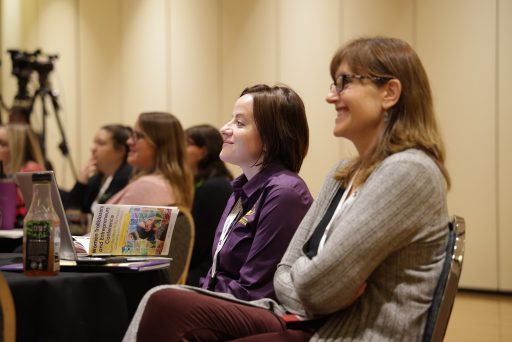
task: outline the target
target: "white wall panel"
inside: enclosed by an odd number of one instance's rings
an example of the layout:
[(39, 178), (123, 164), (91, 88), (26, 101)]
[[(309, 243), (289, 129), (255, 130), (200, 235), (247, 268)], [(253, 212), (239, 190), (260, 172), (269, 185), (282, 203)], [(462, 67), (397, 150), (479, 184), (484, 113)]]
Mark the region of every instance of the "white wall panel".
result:
[(465, 217), (467, 225), (467, 239), (465, 261), (460, 286), (490, 289), (497, 289), (497, 269), (496, 210), (497, 204), (496, 161), (496, 38), (495, 3), (490, 1), (435, 0), (433, 1), (417, 1), (417, 33), (416, 42), (418, 51), (423, 60), (431, 81), (437, 113), (447, 146), (447, 165), (452, 177), (453, 185), (449, 195), (449, 212)]
[(167, 77), (170, 66), (167, 46), (171, 42), (165, 25), (168, 18), (168, 1), (162, 0), (143, 1), (139, 0), (122, 0), (121, 5), (121, 26), (120, 30), (121, 50), (120, 56), (121, 66), (121, 100), (124, 119), (133, 124), (140, 113), (145, 111), (160, 110), (166, 110), (168, 103), (166, 96), (170, 93), (169, 85)]
[(338, 160), (341, 152), (341, 141), (332, 134), (336, 114), (334, 108), (325, 102), (325, 97), (332, 82), (329, 72), (329, 67), (331, 58), (339, 44), (341, 33), (338, 28), (340, 15), (340, 2), (336, 0), (323, 1), (320, 7), (317, 2), (306, 0), (287, 0), (278, 2), (278, 25), (277, 29), (278, 39), (277, 47), (278, 51), (278, 81), (289, 85), (300, 95), (305, 104), (310, 132), (310, 144), (309, 151), (300, 173), (306, 182), (314, 197), (316, 197), (327, 173)]
[(81, 157), (78, 164), (82, 166), (90, 156), (90, 147), (96, 131), (103, 125), (124, 122), (121, 97), (121, 71), (121, 48), (120, 1), (86, 0), (80, 0), (78, 6), (78, 69), (76, 75), (80, 94), (79, 99), (79, 124), (77, 137), (80, 142)]
[(512, 177), (512, 155), (511, 151), (512, 143), (512, 61), (512, 1), (506, 0), (500, 0), (498, 3), (499, 12), (498, 23), (498, 66), (497, 71), (498, 83), (498, 119), (497, 123), (498, 161), (498, 215), (498, 226), (499, 230), (498, 237), (498, 253), (499, 289), (505, 291), (512, 291)]
[(413, 17), (414, 2), (410, 0), (388, 0), (384, 1), (378, 0), (345, 0), (343, 3), (343, 22), (344, 40), (356, 38), (363, 36), (383, 35), (400, 38), (412, 44), (413, 32)]
[[(61, 185), (66, 187), (74, 183), (74, 178), (70, 172), (71, 168), (70, 159), (76, 159), (78, 145), (76, 140), (68, 138), (77, 134), (77, 84), (74, 75), (77, 66), (76, 62), (77, 58), (76, 31), (77, 24), (76, 9), (76, 1), (62, 0), (42, 0), (37, 3), (41, 8), (38, 18), (39, 29), (36, 33), (37, 47), (40, 47), (45, 54), (57, 54), (58, 58), (53, 61), (53, 71), (49, 74), (48, 89), (56, 98), (61, 110), (54, 108), (51, 103), (51, 95), (44, 96), (48, 113), (46, 120), (46, 156), (52, 163)], [(69, 157), (65, 157), (58, 147), (65, 137), (68, 141)], [(36, 106), (32, 115), (38, 115), (42, 121), (42, 106)], [(62, 127), (62, 132), (59, 128), (59, 120)], [(72, 163), (76, 170), (76, 161)], [(43, 103), (40, 96), (39, 104)], [(68, 28), (63, 31), (62, 27)]]
[[(37, 31), (38, 26), (37, 9), (37, 2), (34, 0), (21, 1), (15, 0), (5, 0), (1, 1), (2, 15), (0, 22), (2, 29), (2, 41), (0, 57), (2, 61), (2, 65), (1, 69), (2, 75), (2, 96), (7, 105), (10, 106), (17, 92), (17, 79), (11, 75), (12, 65), (10, 56), (7, 52), (8, 49), (13, 49), (33, 52), (37, 47), (33, 37)], [(7, 114), (3, 113), (5, 119), (7, 120)]]
[(223, 123), (231, 117), (234, 103), (244, 88), (259, 83), (275, 83), (277, 79), (277, 22), (276, 11), (278, 2), (271, 0), (252, 1), (248, 0), (223, 0), (221, 16), (222, 20), (222, 63), (223, 67), (222, 82), (223, 97), (222, 110)]
[(183, 1), (179, 0), (172, 0), (170, 11), (170, 53), (170, 58), (167, 62), (170, 72), (170, 89), (167, 95), (170, 103), (169, 108), (178, 117), (185, 128), (191, 125), (207, 123), (219, 128), (225, 117), (221, 113), (221, 97), (222, 93), (220, 77), (223, 69), (220, 58), (220, 38), (219, 7), (217, 1), (192, 0)]

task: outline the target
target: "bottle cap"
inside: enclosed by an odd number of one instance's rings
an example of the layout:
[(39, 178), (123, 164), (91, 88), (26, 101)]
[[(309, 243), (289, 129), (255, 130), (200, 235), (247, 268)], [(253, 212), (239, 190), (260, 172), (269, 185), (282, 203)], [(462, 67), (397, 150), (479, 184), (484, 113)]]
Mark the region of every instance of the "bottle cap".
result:
[(38, 173), (34, 173), (32, 176), (32, 182), (50, 182), (51, 180), (51, 175), (50, 173), (40, 172)]

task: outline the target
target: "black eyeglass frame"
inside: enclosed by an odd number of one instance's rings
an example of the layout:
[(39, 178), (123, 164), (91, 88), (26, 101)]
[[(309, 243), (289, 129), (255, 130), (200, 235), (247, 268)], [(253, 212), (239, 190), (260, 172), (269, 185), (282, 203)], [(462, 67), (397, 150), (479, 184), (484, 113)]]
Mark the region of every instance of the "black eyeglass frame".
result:
[(330, 87), (330, 91), (332, 92), (336, 91), (336, 94), (340, 94), (345, 88), (348, 83), (347, 82), (348, 80), (353, 79), (363, 80), (364, 79), (369, 79), (373, 81), (377, 81), (390, 80), (396, 77), (388, 76), (371, 76), (367, 75), (349, 74), (341, 74), (336, 78), (336, 82), (335, 83), (331, 83)]
[(134, 143), (136, 143), (141, 139), (145, 139), (146, 137), (146, 135), (144, 133), (133, 130), (129, 137), (131, 138)]

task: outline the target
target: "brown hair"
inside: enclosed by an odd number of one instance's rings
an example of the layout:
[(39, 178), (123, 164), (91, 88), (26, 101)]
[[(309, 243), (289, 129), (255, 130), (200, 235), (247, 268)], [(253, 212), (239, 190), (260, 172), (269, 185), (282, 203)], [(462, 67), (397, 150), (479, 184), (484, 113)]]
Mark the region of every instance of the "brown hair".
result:
[(110, 133), (111, 135), (113, 146), (115, 150), (123, 150), (124, 154), (124, 158), (123, 159), (126, 163), (127, 156), (129, 149), (127, 142), (128, 138), (132, 135), (132, 129), (128, 126), (121, 125), (117, 124), (108, 124), (110, 125), (105, 125), (100, 128)]
[(177, 202), (173, 205), (181, 205), (191, 209), (193, 198), (193, 176), (191, 171), (186, 163), (186, 145), (185, 134), (179, 121), (174, 115), (164, 112), (147, 112), (139, 115), (138, 120), (139, 125), (147, 140), (155, 146), (155, 170), (143, 172), (139, 170), (136, 174), (137, 177), (143, 174), (159, 172), (166, 178), (174, 192)]
[(345, 186), (359, 168), (356, 184), (363, 183), (379, 163), (390, 155), (411, 148), (421, 149), (434, 160), (443, 174), (449, 188), (450, 178), (444, 163), (445, 159), (445, 150), (435, 117), (432, 95), (427, 75), (419, 57), (409, 44), (399, 39), (380, 37), (357, 39), (340, 48), (335, 54), (331, 62), (330, 69), (331, 77), (335, 79), (337, 70), (342, 63), (346, 63), (354, 73), (382, 78), (373, 82), (378, 85), (383, 85), (391, 78), (398, 79), (401, 83), (402, 88), (400, 97), (396, 104), (388, 110), (388, 118), (384, 132), (377, 143), (373, 152), (365, 160), (359, 157), (354, 159), (348, 167), (338, 170), (336, 177)]
[(223, 141), (222, 137), (218, 129), (208, 124), (201, 125), (197, 125), (187, 128), (185, 132), (189, 143), (201, 148), (206, 148), (207, 154), (198, 162), (198, 173), (196, 177), (196, 181), (211, 177), (225, 177), (230, 180), (234, 179), (231, 173), (227, 168), (224, 163), (220, 158), (219, 155), (222, 149)]
[(8, 172), (13, 174), (19, 171), (27, 162), (32, 161), (44, 167), (45, 163), (38, 137), (28, 124), (7, 124), (6, 128), (10, 151), (11, 151), (11, 161), (8, 167)]
[(271, 87), (267, 85), (259, 84), (254, 86), (246, 88), (240, 96), (248, 94), (252, 95), (253, 99), (253, 113), (256, 126), (260, 135), (263, 146), (263, 160), (261, 164), (263, 168), (275, 160), (281, 161), (290, 171), (299, 172), (303, 161), (307, 153), (309, 144), (309, 129), (305, 109), (303, 102), (297, 93), (287, 86), (279, 85)]

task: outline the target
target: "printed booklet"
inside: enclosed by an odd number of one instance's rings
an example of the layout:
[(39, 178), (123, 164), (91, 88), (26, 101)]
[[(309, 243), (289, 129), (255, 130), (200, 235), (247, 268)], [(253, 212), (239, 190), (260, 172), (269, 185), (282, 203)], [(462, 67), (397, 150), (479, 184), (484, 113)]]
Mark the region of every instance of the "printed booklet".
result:
[(164, 256), (168, 255), (173, 230), (179, 210), (177, 207), (167, 207), (120, 205), (103, 204), (97, 205), (91, 226), (90, 238), (88, 251), (88, 255), (125, 255), (148, 256)]

